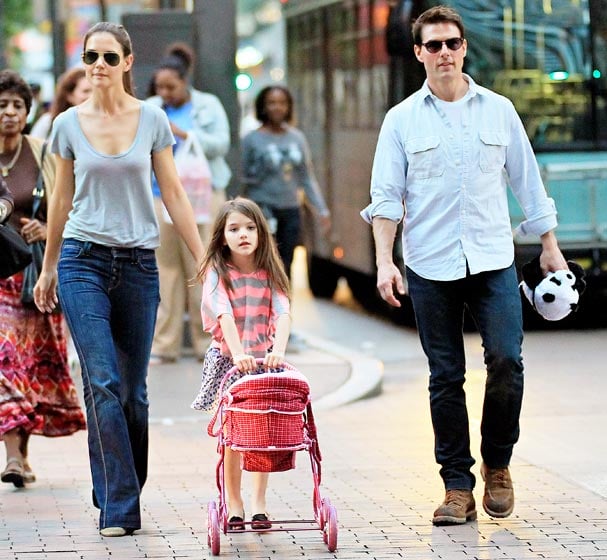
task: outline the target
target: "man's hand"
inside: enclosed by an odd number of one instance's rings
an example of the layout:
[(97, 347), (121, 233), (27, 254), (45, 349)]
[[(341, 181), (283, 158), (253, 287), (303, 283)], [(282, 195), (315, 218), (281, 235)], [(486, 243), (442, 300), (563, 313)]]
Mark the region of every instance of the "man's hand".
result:
[(558, 270), (568, 270), (568, 265), (560, 250), (555, 236), (553, 232), (549, 232), (541, 236), (542, 246), (542, 252), (540, 255), (540, 266), (545, 277), (548, 272), (554, 272)]
[(395, 307), (401, 307), (400, 301), (395, 297), (394, 288), (396, 288), (397, 293), (400, 295), (405, 295), (406, 291), (405, 290), (402, 276), (397, 266), (392, 262), (380, 265), (378, 265), (377, 282), (377, 287), (381, 297), (389, 304)]

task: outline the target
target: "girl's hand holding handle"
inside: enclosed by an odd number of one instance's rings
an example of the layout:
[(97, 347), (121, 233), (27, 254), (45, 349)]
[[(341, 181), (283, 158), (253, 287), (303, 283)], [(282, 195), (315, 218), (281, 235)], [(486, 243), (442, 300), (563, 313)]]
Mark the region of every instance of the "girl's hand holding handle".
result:
[(233, 357), (234, 366), (235, 365), (241, 373), (249, 373), (255, 371), (257, 368), (257, 364), (254, 356), (245, 354), (234, 354)]
[(271, 352), (265, 355), (264, 361), (264, 365), (269, 368), (276, 368), (281, 366), (285, 361), (285, 357), (284, 353), (276, 352)]

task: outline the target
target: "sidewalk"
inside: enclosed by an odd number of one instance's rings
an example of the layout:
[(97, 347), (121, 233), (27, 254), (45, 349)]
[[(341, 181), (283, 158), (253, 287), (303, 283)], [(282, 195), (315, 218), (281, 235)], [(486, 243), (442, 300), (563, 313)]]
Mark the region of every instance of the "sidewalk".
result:
[[(339, 518), (338, 551), (329, 554), (319, 531), (220, 536), (222, 558), (271, 559), (444, 559), (448, 560), (548, 558), (552, 560), (607, 558), (607, 499), (562, 478), (537, 465), (515, 457), (512, 467), (517, 503), (513, 517), (499, 521), (490, 519), (480, 507), (482, 484), (474, 491), (479, 505), (479, 521), (456, 527), (433, 527), (430, 522), (432, 512), (443, 496), (432, 451), (432, 432), (427, 408), (425, 375), (412, 376), (402, 384), (388, 384), (380, 397), (344, 404), (347, 400), (343, 387), (349, 387), (351, 400), (357, 398), (353, 378), (363, 381), (366, 390), (372, 384), (365, 377), (381, 376), (374, 362), (315, 340), (312, 334), (304, 333), (311, 345), (288, 359), (310, 379), (323, 462), (321, 493), (335, 504)], [(97, 511), (90, 502), (90, 480), (85, 432), (64, 439), (34, 438), (31, 447), (32, 463), (39, 480), (20, 491), (5, 483), (0, 486), (0, 558), (4, 560), (55, 559), (207, 559), (206, 504), (217, 497), (215, 482), (216, 442), (205, 434), (208, 415), (194, 413), (188, 407), (199, 380), (199, 363), (185, 359), (176, 366), (160, 366), (150, 369), (151, 428), (150, 433), (150, 474), (142, 496), (143, 528), (131, 537), (112, 539), (100, 537), (97, 530)], [(273, 518), (309, 518), (312, 513), (312, 481), (307, 453), (300, 452), (295, 470), (271, 475), (267, 504)], [(474, 393), (469, 406), (478, 406)], [(473, 438), (473, 448), (478, 450), (479, 442)]]

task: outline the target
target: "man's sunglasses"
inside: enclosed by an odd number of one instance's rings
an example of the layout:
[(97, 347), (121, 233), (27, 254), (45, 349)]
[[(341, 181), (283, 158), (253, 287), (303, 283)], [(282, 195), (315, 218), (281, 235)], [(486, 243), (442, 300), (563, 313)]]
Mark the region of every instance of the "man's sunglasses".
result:
[(460, 49), (463, 45), (464, 39), (460, 37), (451, 38), (444, 41), (432, 40), (422, 44), (430, 54), (436, 54), (442, 50), (443, 45), (446, 45), (448, 49), (452, 51), (456, 51)]
[(108, 52), (100, 53), (96, 51), (92, 50), (87, 50), (82, 53), (82, 61), (87, 65), (91, 65), (95, 63), (101, 55), (106, 63), (110, 66), (115, 67), (120, 63), (120, 55), (115, 52)]

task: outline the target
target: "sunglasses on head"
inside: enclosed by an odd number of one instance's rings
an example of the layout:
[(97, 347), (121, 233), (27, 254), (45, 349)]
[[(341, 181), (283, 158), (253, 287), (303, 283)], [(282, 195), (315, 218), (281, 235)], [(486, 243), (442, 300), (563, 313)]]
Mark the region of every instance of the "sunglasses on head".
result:
[(443, 45), (446, 45), (448, 49), (452, 51), (456, 51), (460, 49), (463, 45), (464, 39), (460, 37), (451, 38), (444, 41), (432, 40), (421, 44), (426, 48), (429, 53), (434, 54), (439, 53), (442, 49)]
[(115, 67), (120, 63), (120, 55), (115, 52), (108, 52), (100, 53), (96, 51), (92, 50), (87, 50), (82, 53), (82, 61), (87, 65), (91, 65), (95, 63), (101, 55), (106, 63), (110, 66)]

